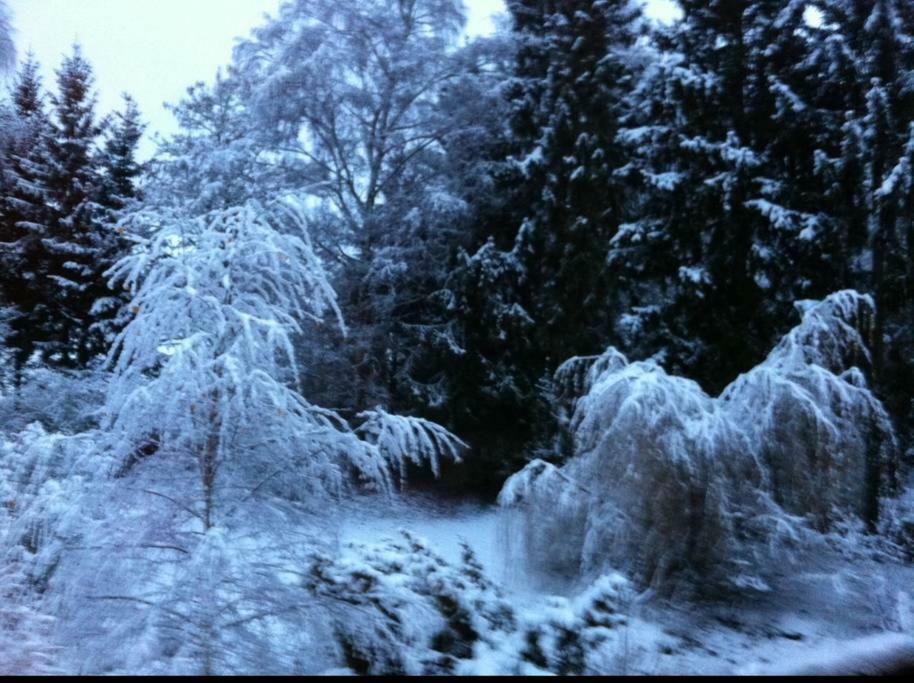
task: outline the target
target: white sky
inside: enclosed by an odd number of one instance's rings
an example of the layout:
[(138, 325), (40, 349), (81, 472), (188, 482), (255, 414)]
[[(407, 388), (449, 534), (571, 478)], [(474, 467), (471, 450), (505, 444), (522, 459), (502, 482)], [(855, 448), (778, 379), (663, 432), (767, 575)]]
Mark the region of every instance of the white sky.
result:
[[(31, 49), (43, 68), (46, 86), (53, 86), (54, 70), (74, 43), (78, 41), (95, 71), (101, 113), (120, 107), (121, 92), (128, 92), (136, 98), (144, 118), (149, 124), (148, 132), (167, 133), (175, 129), (173, 118), (162, 106), (164, 102), (177, 102), (191, 83), (209, 80), (219, 66), (229, 62), (235, 37), (247, 35), (266, 13), (274, 13), (282, 0), (7, 0), (13, 14), (17, 48), (21, 56)], [(503, 0), (465, 0), (469, 10), (469, 33), (482, 34), (492, 31), (491, 15), (504, 9)], [(678, 9), (673, 0), (648, 0), (648, 13), (660, 19), (670, 19)], [(147, 155), (153, 148), (147, 139), (142, 149)]]

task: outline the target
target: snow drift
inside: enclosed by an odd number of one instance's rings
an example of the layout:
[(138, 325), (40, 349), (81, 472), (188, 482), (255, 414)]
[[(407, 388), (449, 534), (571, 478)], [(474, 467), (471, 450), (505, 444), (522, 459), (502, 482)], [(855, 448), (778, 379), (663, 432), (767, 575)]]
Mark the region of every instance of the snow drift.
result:
[(625, 569), (642, 585), (667, 586), (673, 577), (693, 576), (701, 582), (766, 589), (764, 565), (759, 556), (798, 539), (797, 529), (807, 524), (820, 531), (849, 516), (875, 522), (880, 497), (892, 492), (897, 468), (897, 447), (889, 418), (865, 382), (870, 360), (866, 340), (873, 311), (872, 299), (852, 291), (841, 291), (817, 303), (801, 303), (802, 322), (784, 337), (764, 362), (735, 381), (717, 398), (710, 397), (693, 381), (669, 375), (654, 362), (629, 362), (612, 347), (599, 358), (573, 358), (556, 372), (557, 396), (575, 396), (569, 425), (574, 443), (574, 456), (561, 468), (537, 459), (506, 482), (498, 503), (519, 513), (523, 554), (532, 567), (587, 576), (612, 568)]

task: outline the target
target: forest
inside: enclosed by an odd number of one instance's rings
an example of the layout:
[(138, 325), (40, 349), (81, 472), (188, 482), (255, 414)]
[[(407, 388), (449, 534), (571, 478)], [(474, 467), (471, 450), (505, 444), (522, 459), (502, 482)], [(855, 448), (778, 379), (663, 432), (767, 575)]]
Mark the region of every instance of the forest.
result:
[(909, 0), (681, 0), (675, 21), (656, 22), (636, 0), (509, 0), (493, 34), (470, 36), (464, 0), (287, 0), (235, 44), (230, 63), (168, 105), (178, 132), (155, 136), (151, 157), (141, 155), (147, 116), (129, 94), (115, 111), (102, 111), (92, 62), (76, 43), (46, 80), (6, 1), (0, 0), (0, 68), (8, 84), (0, 98), (0, 674), (234, 675), (243, 674), (428, 675), (886, 673), (914, 672), (914, 6)]

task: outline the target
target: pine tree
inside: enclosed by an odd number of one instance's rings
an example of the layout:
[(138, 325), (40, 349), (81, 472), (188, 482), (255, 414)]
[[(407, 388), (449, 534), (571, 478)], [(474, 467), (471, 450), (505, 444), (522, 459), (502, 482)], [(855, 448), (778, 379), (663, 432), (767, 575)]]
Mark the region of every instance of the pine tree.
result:
[(624, 92), (635, 69), (631, 51), (638, 25), (638, 12), (630, 2), (517, 2), (508, 3), (513, 21), (514, 61), (502, 85), (508, 128), (490, 142), (487, 182), (503, 198), (474, 206), (475, 238), (456, 266), (450, 284), (458, 353), (451, 353), (446, 374), (454, 427), (476, 446), (480, 478), (490, 484), (538, 446), (550, 448), (555, 432), (548, 406), (541, 398), (544, 381), (568, 355), (598, 352), (612, 339), (613, 304), (605, 255), (619, 222), (621, 199), (612, 171), (621, 164), (620, 149), (615, 140)]
[(828, 73), (829, 104), (842, 119), (840, 134), (823, 165), (826, 176), (831, 183), (829, 197), (836, 220), (844, 220), (848, 277), (853, 285), (872, 293), (876, 302), (873, 336), (873, 372), (877, 391), (906, 432), (909, 443), (914, 436), (914, 407), (911, 403), (909, 387), (914, 380), (914, 303), (911, 260), (914, 255), (914, 230), (911, 215), (911, 151), (914, 146), (914, 93), (909, 85), (914, 74), (914, 10), (909, 3), (889, 0), (862, 3), (849, 0), (834, 0), (822, 4), (824, 45), (822, 60), (829, 59), (834, 66)]
[(100, 157), (100, 163), (104, 176), (100, 196), (100, 203), (115, 213), (124, 208), (126, 204), (138, 196), (138, 189), (137, 185), (142, 169), (137, 159), (137, 149), (145, 128), (135, 101), (130, 95), (123, 94), (124, 108), (109, 119), (105, 128), (106, 137)]
[(0, 288), (6, 301), (13, 309), (7, 345), (14, 350), (14, 363), (18, 372), (43, 342), (42, 332), (50, 316), (48, 304), (51, 293), (44, 278), (48, 257), (44, 240), (49, 234), (51, 211), (48, 183), (51, 172), (49, 150), (52, 127), (46, 112), (37, 62), (30, 55), (21, 68), (12, 93), (13, 107), (10, 138), (4, 151), (4, 180), (6, 188), (2, 202), (2, 219), (0, 223), (2, 250), (2, 268), (0, 272)]
[(809, 102), (815, 77), (805, 62), (809, 49), (803, 2), (683, 2), (684, 20), (657, 33), (656, 42), (660, 51), (633, 92), (630, 117), (619, 138), (630, 148), (627, 163), (618, 173), (629, 180), (636, 199), (628, 206), (628, 218), (613, 241), (610, 259), (629, 298), (629, 312), (620, 319), (620, 334), (628, 351), (636, 355), (655, 355), (672, 369), (698, 378), (713, 392), (759, 361), (775, 338), (786, 330), (793, 300), (826, 294), (835, 284), (835, 275), (827, 265), (835, 230), (818, 199), (815, 160), (819, 115)]
[(51, 298), (52, 316), (45, 331), (47, 337), (45, 356), (48, 361), (64, 366), (83, 366), (101, 350), (92, 331), (93, 287), (97, 278), (95, 266), (105, 252), (109, 236), (104, 233), (110, 229), (102, 225), (103, 211), (97, 200), (101, 179), (95, 160), (95, 149), (101, 130), (95, 114), (96, 99), (91, 67), (76, 45), (72, 55), (66, 58), (57, 73), (58, 92), (52, 99), (54, 107), (54, 132), (50, 146), (52, 170), (49, 182), (49, 196), (53, 211), (49, 235), (44, 243), (50, 254), (47, 276), (56, 288)]
[(613, 315), (605, 256), (607, 246), (620, 221), (620, 190), (612, 171), (621, 164), (620, 150), (615, 141), (623, 96), (633, 75), (626, 53), (634, 41), (639, 13), (629, 1), (601, 1), (586, 3), (518, 2), (510, 4), (521, 43), (517, 68), (518, 90), (515, 95), (514, 130), (517, 136), (531, 144), (523, 161), (525, 181), (533, 191), (533, 203), (523, 220), (514, 247), (525, 268), (529, 291), (525, 306), (536, 323), (534, 341), (543, 356), (543, 367), (551, 371), (570, 353), (597, 353), (607, 344)]
[(138, 147), (144, 128), (139, 111), (133, 98), (124, 94), (124, 109), (106, 120), (104, 125), (105, 139), (95, 161), (101, 175), (97, 201), (102, 211), (97, 229), (100, 235), (92, 265), (94, 272), (89, 281), (85, 296), (93, 302), (90, 312), (91, 345), (98, 350), (104, 350), (109, 346), (117, 332), (126, 322), (126, 297), (123, 291), (111, 291), (104, 273), (130, 251), (130, 244), (124, 236), (126, 228), (118, 224), (130, 203), (140, 198), (138, 184), (142, 168), (136, 157)]

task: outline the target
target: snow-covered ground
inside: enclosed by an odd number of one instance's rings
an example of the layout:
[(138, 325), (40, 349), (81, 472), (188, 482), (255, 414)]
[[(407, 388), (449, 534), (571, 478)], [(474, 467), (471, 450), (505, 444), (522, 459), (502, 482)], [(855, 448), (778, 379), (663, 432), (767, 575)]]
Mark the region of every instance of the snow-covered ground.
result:
[(467, 542), (492, 578), (503, 582), (506, 573), (505, 558), (498, 545), (498, 514), (496, 508), (472, 503), (441, 503), (430, 497), (420, 496), (384, 499), (374, 498), (351, 505), (340, 532), (340, 542), (353, 541), (367, 543), (377, 541), (387, 536), (395, 536), (400, 529), (405, 529), (425, 538), (432, 543), (437, 553), (447, 560), (456, 562), (460, 559), (461, 541)]
[[(786, 567), (776, 590), (752, 599), (737, 597), (707, 603), (658, 601), (645, 594), (635, 603), (624, 652), (613, 661), (624, 663), (624, 673), (663, 674), (707, 674), (854, 673), (879, 672), (881, 666), (914, 665), (914, 568), (879, 558), (861, 562), (859, 556), (852, 561), (823, 561), (811, 572), (807, 564)], [(350, 507), (339, 533), (341, 542), (374, 543), (405, 529), (425, 538), (437, 553), (450, 562), (459, 560), (462, 542), (466, 542), (515, 607), (531, 611), (545, 605), (550, 595), (572, 596), (584, 587), (524, 575), (506, 552), (512, 542), (496, 508), (468, 503), (443, 503), (426, 496), (410, 496), (383, 502), (375, 500)]]

